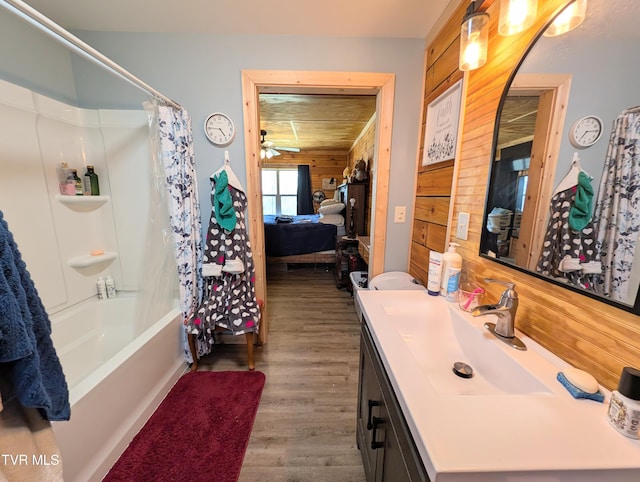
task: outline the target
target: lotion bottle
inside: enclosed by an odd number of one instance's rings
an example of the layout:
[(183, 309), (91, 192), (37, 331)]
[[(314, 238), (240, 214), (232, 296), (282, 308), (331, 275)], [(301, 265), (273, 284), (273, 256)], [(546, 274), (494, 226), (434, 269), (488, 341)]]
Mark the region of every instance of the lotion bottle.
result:
[[(450, 241), (448, 250), (443, 255), (440, 295), (449, 297), (450, 292), (452, 297), (456, 296), (459, 284), (459, 279), (462, 266), (462, 258), (460, 254), (456, 252), (456, 248), (460, 244)], [(450, 301), (457, 301), (454, 299), (450, 299)]]

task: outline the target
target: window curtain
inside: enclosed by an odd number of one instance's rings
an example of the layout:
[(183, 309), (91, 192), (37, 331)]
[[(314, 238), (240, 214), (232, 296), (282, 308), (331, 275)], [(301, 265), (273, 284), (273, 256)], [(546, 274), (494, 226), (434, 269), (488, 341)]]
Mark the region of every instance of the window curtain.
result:
[[(200, 275), (203, 258), (201, 239), (201, 223), (195, 166), (191, 120), (187, 110), (158, 105), (157, 110), (159, 144), (158, 149), (165, 176), (170, 224), (175, 244), (175, 253), (179, 283), (180, 303), (183, 319), (186, 320), (197, 308), (201, 302), (203, 291), (203, 281)], [(193, 361), (186, 337), (186, 333), (183, 329), (183, 346), (186, 360), (189, 364)], [(206, 352), (206, 345), (196, 340), (198, 355)]]
[(297, 200), (297, 215), (314, 214), (313, 200), (312, 199), (311, 184), (310, 169), (309, 165), (298, 165), (298, 177)]
[(603, 270), (602, 281), (598, 291), (603, 295), (613, 300), (627, 303), (635, 301), (635, 291), (629, 292), (638, 234), (640, 230), (640, 108), (634, 108), (622, 112), (614, 123), (606, 157), (594, 215), (596, 234), (596, 244)]

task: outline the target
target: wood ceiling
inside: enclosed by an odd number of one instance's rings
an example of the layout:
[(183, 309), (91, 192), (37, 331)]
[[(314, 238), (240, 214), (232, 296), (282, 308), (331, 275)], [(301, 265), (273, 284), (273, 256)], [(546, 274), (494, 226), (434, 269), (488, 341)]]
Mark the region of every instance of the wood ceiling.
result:
[(507, 96), (501, 114), (498, 143), (498, 147), (501, 148), (512, 146), (531, 140), (533, 137), (539, 100), (539, 96)]
[(267, 131), (265, 140), (272, 142), (274, 146), (300, 148), (302, 152), (325, 151), (347, 153), (376, 111), (376, 95), (337, 95), (315, 94), (264, 94), (260, 95), (260, 129)]
[[(299, 148), (304, 152), (314, 152), (318, 151), (347, 153), (376, 111), (376, 95), (282, 94), (262, 93), (260, 97), (260, 128), (268, 132), (264, 139), (271, 142), (274, 146)], [(532, 140), (538, 105), (538, 96), (508, 96), (502, 110), (500, 127), (499, 146), (504, 147)]]

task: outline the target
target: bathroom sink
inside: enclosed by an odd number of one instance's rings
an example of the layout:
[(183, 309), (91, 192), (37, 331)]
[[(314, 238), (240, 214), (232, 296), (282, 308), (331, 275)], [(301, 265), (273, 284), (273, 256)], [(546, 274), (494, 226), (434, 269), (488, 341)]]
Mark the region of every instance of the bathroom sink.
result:
[[(455, 306), (451, 306), (438, 317), (433, 316), (415, 317), (416, 313), (424, 313), (424, 305), (420, 311), (417, 306), (390, 304), (382, 308), (392, 318), (391, 322), (419, 367), (436, 392), (444, 396), (526, 395), (550, 393), (549, 388), (523, 366), (521, 361), (526, 359), (528, 353), (515, 350), (504, 344), (483, 327), (484, 321), (491, 321), (492, 316), (486, 316), (481, 319), (476, 319), (462, 312)], [(453, 367), (456, 362), (461, 362), (471, 367), (473, 376), (469, 378), (464, 378), (455, 373)]]

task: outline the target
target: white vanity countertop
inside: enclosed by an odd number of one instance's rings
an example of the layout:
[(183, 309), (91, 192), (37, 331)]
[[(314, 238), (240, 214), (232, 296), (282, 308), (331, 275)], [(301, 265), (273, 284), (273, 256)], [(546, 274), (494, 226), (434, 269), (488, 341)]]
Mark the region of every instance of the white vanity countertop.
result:
[[(604, 403), (574, 398), (556, 379), (556, 375), (567, 364), (521, 333), (516, 333), (528, 347), (527, 351), (515, 350), (491, 335), (483, 326), (484, 322), (494, 319), (492, 315), (475, 318), (441, 297), (433, 297), (422, 291), (377, 291), (359, 290), (357, 294), (373, 338), (431, 481), (529, 481), (544, 482), (573, 481), (588, 482), (640, 481), (640, 442), (621, 435), (609, 423), (606, 416), (610, 393), (601, 388), (606, 398)], [(541, 392), (521, 394), (493, 391), (471, 394), (452, 393), (448, 388), (449, 373), (454, 378), (453, 383), (466, 383), (447, 369), (445, 385), (426, 373), (419, 359), (429, 342), (433, 343), (451, 322), (450, 310), (458, 312), (482, 337), (491, 338), (502, 353), (497, 353), (498, 357), (510, 356), (545, 387)], [(443, 362), (452, 367), (454, 362), (463, 360), (454, 359)], [(448, 348), (439, 345), (436, 349), (446, 353)]]

